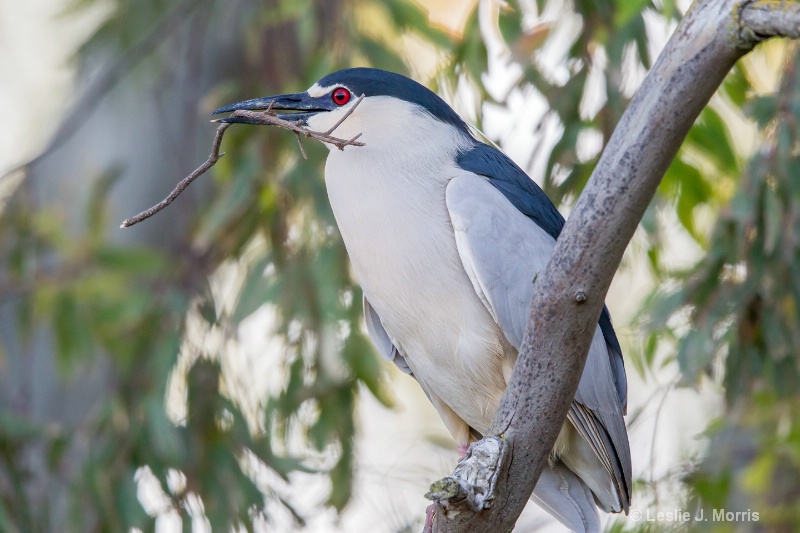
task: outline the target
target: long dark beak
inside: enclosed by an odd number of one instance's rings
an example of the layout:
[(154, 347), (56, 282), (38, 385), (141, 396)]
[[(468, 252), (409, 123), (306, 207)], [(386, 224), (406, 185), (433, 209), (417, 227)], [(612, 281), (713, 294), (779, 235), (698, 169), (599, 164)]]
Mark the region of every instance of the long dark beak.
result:
[[(300, 120), (302, 124), (306, 124), (309, 117), (320, 112), (333, 110), (335, 106), (329, 99), (311, 97), (307, 92), (272, 96), (248, 100), (222, 107), (212, 112), (214, 114), (233, 112), (239, 110), (263, 110), (270, 109), (280, 111), (297, 111), (294, 113), (282, 113), (279, 118), (290, 121)], [(243, 117), (227, 117), (214, 121), (225, 123), (254, 123)]]

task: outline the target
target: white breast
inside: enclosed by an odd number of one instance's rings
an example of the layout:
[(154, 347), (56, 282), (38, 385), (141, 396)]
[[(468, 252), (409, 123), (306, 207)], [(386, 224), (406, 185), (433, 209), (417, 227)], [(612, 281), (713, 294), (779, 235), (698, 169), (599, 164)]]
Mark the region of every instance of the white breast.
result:
[[(345, 137), (361, 132), (366, 147), (348, 147), (343, 151), (333, 150), (328, 157), (325, 174), (329, 198), (355, 272), (369, 300), (378, 312), (387, 331), (425, 390), (439, 397), (461, 418), (479, 431), (487, 431), (505, 386), (503, 371), (505, 342), (501, 332), (476, 294), (459, 258), (452, 226), (445, 202), (445, 187), (457, 171), (453, 163), (459, 142), (465, 142), (453, 127), (434, 120), (418, 108), (391, 98), (367, 98), (343, 125), (347, 125), (340, 134)], [(358, 117), (358, 111), (368, 111), (368, 117), (384, 117), (378, 128)], [(412, 132), (424, 132), (423, 138), (415, 137)], [(325, 124), (312, 125), (313, 129), (323, 129)]]

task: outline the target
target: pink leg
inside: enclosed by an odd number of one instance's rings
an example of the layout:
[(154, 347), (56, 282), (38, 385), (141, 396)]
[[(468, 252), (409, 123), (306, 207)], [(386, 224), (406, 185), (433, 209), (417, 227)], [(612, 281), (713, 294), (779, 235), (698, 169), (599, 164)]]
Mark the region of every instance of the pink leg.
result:
[(423, 533), (432, 533), (432, 527), (435, 514), (435, 504), (430, 504), (426, 509), (426, 517), (425, 524), (423, 529)]
[(457, 448), (458, 449), (459, 457), (459, 461), (465, 457), (467, 452), (469, 448), (469, 444), (459, 444)]

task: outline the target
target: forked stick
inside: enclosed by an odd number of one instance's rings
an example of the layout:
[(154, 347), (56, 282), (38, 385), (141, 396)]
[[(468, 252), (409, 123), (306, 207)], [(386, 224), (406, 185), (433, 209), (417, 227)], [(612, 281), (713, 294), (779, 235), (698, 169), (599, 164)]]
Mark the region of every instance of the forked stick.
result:
[[(274, 125), (295, 133), (302, 154), (305, 159), (306, 155), (301, 143), (301, 136), (318, 140), (322, 142), (331, 144), (340, 150), (344, 150), (345, 146), (365, 146), (365, 143), (356, 141), (361, 135), (361, 132), (348, 140), (335, 137), (331, 135), (362, 101), (365, 95), (361, 95), (339, 121), (326, 132), (317, 132), (304, 128), (300, 121), (289, 121), (279, 118), (273, 110), (271, 105), (266, 111), (251, 111), (239, 110), (231, 114), (229, 118), (247, 118), (249, 124), (268, 125)], [(120, 227), (126, 228), (136, 224), (152, 216), (170, 205), (192, 182), (210, 169), (225, 153), (219, 153), (220, 147), (224, 133), (232, 123), (221, 123), (217, 129), (210, 154), (207, 160), (187, 177), (180, 181), (168, 196), (158, 203), (146, 210), (134, 216), (123, 221)]]

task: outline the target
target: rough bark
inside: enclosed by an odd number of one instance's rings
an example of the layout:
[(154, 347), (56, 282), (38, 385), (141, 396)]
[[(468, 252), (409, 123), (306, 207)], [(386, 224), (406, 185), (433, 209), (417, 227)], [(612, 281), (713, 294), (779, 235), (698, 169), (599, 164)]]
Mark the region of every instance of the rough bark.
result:
[[(525, 506), (555, 442), (576, 391), (604, 299), (624, 251), (658, 185), (695, 120), (735, 62), (763, 39), (773, 36), (800, 37), (800, 8), (794, 2), (739, 0), (698, 0), (686, 14), (622, 117), (563, 230), (547, 267), (538, 275), (525, 337), (514, 372), (496, 415), (492, 436), (473, 445), (477, 448), (502, 446), (499, 453), (480, 454), (498, 461), (485, 467), (493, 472), (492, 476), (463, 475), (463, 467), (431, 489), (437, 506), (433, 532), (510, 531)], [(483, 510), (462, 503), (470, 492), (482, 494)], [(493, 478), (492, 486), (473, 486), (474, 480)]]

